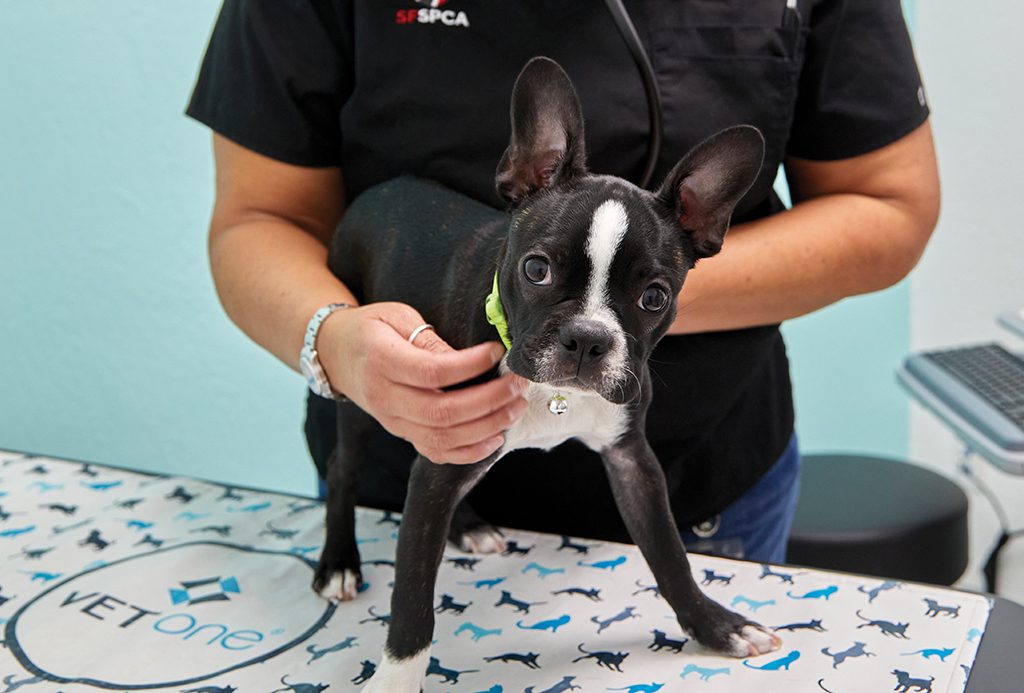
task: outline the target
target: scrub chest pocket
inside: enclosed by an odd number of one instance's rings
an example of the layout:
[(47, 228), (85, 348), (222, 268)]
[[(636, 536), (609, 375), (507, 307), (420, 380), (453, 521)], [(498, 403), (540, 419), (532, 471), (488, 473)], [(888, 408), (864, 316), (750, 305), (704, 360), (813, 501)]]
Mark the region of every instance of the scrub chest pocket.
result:
[(754, 196), (771, 186), (784, 155), (795, 107), (806, 29), (798, 26), (774, 26), (706, 24), (657, 27), (651, 32), (652, 56), (662, 95), (664, 119), (667, 127), (700, 136), (714, 131), (727, 123), (749, 123), (759, 128), (766, 136), (766, 152), (764, 167), (751, 195)]

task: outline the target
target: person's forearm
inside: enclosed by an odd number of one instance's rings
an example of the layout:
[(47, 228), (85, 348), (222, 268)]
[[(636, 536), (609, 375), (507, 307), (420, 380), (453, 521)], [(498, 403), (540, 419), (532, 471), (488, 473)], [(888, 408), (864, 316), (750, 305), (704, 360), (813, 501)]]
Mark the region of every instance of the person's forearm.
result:
[(921, 218), (914, 209), (886, 200), (855, 194), (836, 194), (819, 197), (796, 205), (792, 210), (729, 229), (721, 254), (701, 261), (688, 275), (680, 295), (678, 314), (669, 332), (677, 334), (721, 330), (776, 323), (809, 313), (848, 296), (884, 289), (902, 279), (918, 260), (931, 230), (931, 221)]
[(940, 203), (940, 186), (930, 126), (927, 121), (912, 132), (878, 150), (843, 160), (815, 161), (789, 157), (785, 165), (796, 206), (788, 211), (736, 227), (728, 231), (721, 253), (703, 260), (689, 273), (679, 298), (679, 311), (670, 331), (676, 334), (731, 329), (776, 323), (811, 312), (846, 297), (883, 289), (900, 281), (918, 261), (937, 221)]
[(308, 321), (318, 309), (332, 302), (357, 303), (351, 293), (327, 268), (327, 249), (316, 237), (287, 222), (268, 218), (247, 220), (219, 231), (210, 238), (209, 251), (212, 273), (220, 300), (230, 318), (251, 338), (294, 370), (298, 370), (298, 359)]

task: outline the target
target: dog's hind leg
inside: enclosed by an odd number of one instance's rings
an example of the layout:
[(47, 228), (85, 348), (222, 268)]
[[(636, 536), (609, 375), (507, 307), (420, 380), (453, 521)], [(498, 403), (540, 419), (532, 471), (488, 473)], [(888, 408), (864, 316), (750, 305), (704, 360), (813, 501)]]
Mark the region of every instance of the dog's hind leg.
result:
[(362, 585), (360, 558), (355, 535), (355, 493), (358, 471), (367, 447), (367, 440), (376, 425), (371, 417), (351, 402), (338, 402), (338, 441), (327, 463), (326, 535), (324, 545), (314, 574), (313, 589), (325, 598), (334, 601), (353, 600)]
[(494, 458), (470, 465), (435, 464), (420, 456), (413, 462), (396, 552), (396, 566), (389, 629), (385, 649), (376, 673), (362, 693), (419, 693), (429, 661), (434, 624), (434, 588), (449, 529), (457, 504), (489, 468)]
[(449, 540), (463, 551), (482, 554), (491, 553), (500, 553), (506, 550), (507, 546), (503, 535), (498, 529), (479, 516), (465, 498), (456, 507), (449, 532)]

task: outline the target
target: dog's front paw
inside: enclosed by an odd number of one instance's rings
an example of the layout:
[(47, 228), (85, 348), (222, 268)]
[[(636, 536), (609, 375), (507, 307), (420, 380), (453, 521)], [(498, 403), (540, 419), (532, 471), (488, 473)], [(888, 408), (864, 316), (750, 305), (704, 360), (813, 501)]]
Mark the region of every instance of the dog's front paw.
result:
[(420, 693), (430, 657), (430, 648), (403, 660), (394, 660), (385, 653), (381, 656), (381, 662), (370, 681), (362, 688), (360, 693)]
[(322, 597), (332, 602), (349, 601), (355, 599), (363, 584), (361, 574), (358, 570), (346, 569), (334, 569), (326, 567), (322, 562), (316, 569), (312, 587)]
[(782, 639), (759, 624), (750, 621), (710, 600), (705, 600), (699, 608), (695, 609), (690, 623), (681, 623), (682, 627), (691, 633), (701, 645), (720, 653), (739, 658), (752, 657), (778, 650), (782, 644)]

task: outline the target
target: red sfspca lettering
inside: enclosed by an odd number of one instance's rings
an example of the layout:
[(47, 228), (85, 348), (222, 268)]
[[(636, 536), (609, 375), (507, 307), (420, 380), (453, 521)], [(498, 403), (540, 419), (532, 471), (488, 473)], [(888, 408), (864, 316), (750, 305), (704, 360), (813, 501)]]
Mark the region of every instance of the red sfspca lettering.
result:
[(396, 11), (396, 18), (395, 20), (396, 24), (408, 24), (413, 22), (416, 20), (416, 16), (419, 10), (415, 9), (400, 9)]
[(406, 25), (414, 23), (427, 24), (433, 24), (440, 23), (446, 26), (454, 26), (469, 27), (470, 23), (465, 12), (452, 10), (435, 9), (412, 9), (396, 10), (395, 23), (401, 25)]

